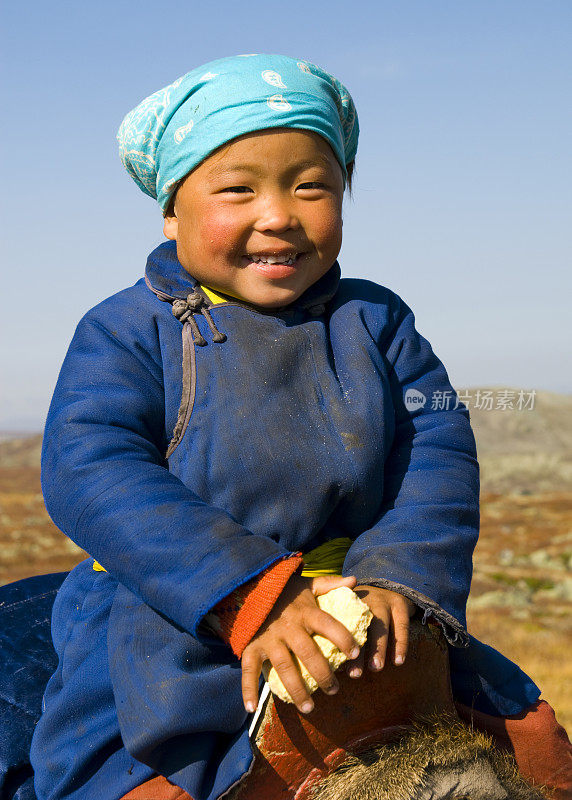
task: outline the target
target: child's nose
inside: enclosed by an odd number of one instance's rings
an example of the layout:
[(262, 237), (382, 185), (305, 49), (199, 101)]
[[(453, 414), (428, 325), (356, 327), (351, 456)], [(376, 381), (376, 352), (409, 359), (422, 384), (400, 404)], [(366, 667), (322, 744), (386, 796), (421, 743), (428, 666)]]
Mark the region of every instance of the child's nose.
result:
[(266, 197), (261, 205), (255, 228), (260, 231), (284, 232), (291, 229), (299, 227), (300, 223), (289, 198), (278, 194)]

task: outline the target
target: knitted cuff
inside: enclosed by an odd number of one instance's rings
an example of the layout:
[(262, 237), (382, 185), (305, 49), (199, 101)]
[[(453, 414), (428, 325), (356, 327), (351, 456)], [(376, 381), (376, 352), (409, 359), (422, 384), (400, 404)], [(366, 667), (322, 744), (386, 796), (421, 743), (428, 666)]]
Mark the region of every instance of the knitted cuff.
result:
[(303, 562), (301, 554), (295, 554), (279, 561), (251, 580), (239, 587), (217, 604), (208, 616), (208, 622), (231, 648), (239, 659), (244, 649), (256, 633), (270, 612), (289, 579), (298, 569)]

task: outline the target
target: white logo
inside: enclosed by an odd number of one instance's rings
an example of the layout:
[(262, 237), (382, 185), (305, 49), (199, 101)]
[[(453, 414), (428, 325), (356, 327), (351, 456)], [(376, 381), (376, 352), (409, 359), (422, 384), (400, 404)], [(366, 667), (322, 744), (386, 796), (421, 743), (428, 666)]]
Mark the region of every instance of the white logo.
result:
[(310, 69), (307, 64), (306, 64), (302, 62), (298, 62), (297, 65), (300, 70), (305, 72), (309, 74), (312, 74)]
[(409, 389), (405, 391), (404, 399), (405, 405), (408, 410), (411, 411), (419, 408), (423, 408), (427, 400), (426, 396), (421, 392), (415, 389)]
[(200, 80), (210, 80), (217, 76), (218, 74), (219, 73), (214, 73), (208, 72), (201, 76)]
[(292, 106), (286, 101), (282, 95), (277, 94), (267, 99), (267, 103), (270, 108), (275, 111), (288, 111), (292, 109)]
[(174, 135), (174, 139), (177, 144), (180, 144), (188, 133), (191, 131), (194, 125), (194, 121), (190, 120), (186, 125), (180, 127), (175, 131)]
[(278, 88), (287, 88), (282, 79), (279, 73), (272, 70), (266, 70), (261, 73), (263, 80), (269, 84), (274, 86)]

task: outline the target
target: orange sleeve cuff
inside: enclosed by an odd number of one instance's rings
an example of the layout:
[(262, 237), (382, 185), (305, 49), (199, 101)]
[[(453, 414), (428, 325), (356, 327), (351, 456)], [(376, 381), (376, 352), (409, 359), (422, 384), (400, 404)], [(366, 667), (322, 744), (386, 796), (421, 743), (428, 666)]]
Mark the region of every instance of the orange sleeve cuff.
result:
[(235, 590), (216, 605), (212, 612), (217, 622), (217, 632), (228, 645), (239, 659), (244, 649), (256, 633), (270, 612), (289, 579), (298, 569), (303, 562), (301, 554), (295, 554), (276, 563), (254, 578)]

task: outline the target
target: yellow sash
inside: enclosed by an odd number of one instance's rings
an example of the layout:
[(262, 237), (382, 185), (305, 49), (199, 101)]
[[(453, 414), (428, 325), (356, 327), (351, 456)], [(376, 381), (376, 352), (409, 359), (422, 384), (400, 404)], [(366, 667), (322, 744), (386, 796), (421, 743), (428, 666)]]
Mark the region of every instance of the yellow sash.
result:
[[(304, 566), (301, 575), (304, 577), (315, 577), (327, 575), (341, 575), (345, 557), (353, 541), (348, 538), (336, 538), (322, 544), (311, 551), (303, 555)], [(107, 571), (95, 559), (92, 567), (94, 571)]]

